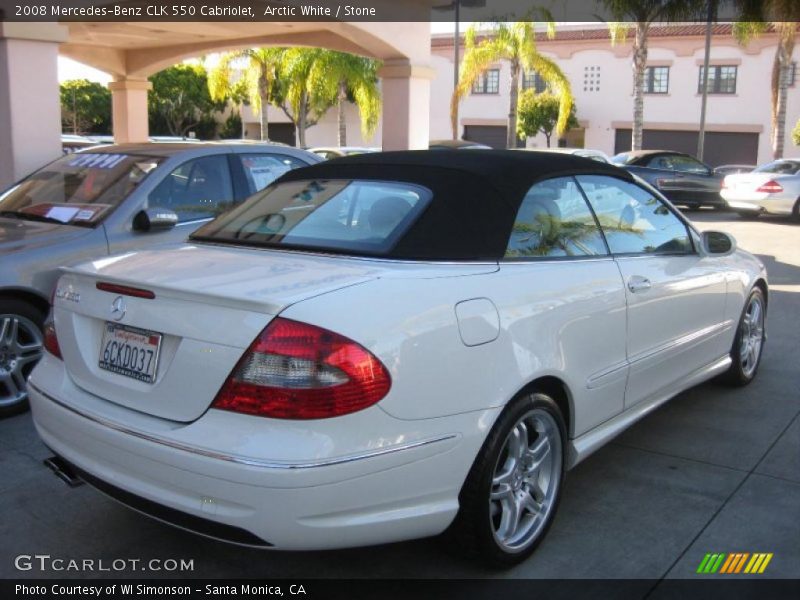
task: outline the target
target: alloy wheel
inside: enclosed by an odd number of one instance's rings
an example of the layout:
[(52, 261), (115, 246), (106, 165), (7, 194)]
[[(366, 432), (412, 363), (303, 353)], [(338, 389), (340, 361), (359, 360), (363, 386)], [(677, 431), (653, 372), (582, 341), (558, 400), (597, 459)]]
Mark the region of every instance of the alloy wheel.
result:
[(538, 408), (528, 412), (514, 425), (504, 443), (492, 476), (489, 504), (489, 513), (492, 529), (496, 542), (507, 552), (520, 552), (532, 544), (540, 534), (554, 508), (561, 479), (562, 462), (561, 458), (562, 444), (560, 430), (555, 420), (547, 411)]
[(42, 334), (38, 326), (32, 321), (24, 316), (12, 314), (0, 314), (0, 408), (9, 407), (22, 402), (27, 398), (27, 389), (26, 380), (36, 362), (42, 357), (43, 343)]
[(743, 374), (748, 378), (752, 377), (758, 364), (763, 344), (764, 328), (764, 313), (761, 295), (752, 295), (742, 320), (741, 332), (740, 353), (739, 358)]

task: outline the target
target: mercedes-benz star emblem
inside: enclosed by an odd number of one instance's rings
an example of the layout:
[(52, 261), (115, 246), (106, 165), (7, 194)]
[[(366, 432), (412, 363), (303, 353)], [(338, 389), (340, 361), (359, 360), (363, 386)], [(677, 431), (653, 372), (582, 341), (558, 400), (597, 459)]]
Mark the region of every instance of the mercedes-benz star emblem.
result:
[(116, 321), (120, 321), (124, 317), (126, 313), (126, 306), (124, 298), (122, 296), (118, 296), (112, 303), (110, 308), (112, 318)]

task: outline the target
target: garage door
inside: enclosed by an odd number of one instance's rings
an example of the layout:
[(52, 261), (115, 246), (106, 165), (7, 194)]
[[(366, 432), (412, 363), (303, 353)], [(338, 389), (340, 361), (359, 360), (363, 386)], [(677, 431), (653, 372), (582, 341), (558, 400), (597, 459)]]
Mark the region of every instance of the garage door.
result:
[[(704, 162), (711, 166), (718, 166), (724, 164), (757, 164), (759, 133), (718, 132), (707, 132), (705, 136), (704, 151)], [(697, 151), (698, 131), (657, 130), (643, 129), (643, 149), (659, 149), (683, 152), (695, 156)], [(615, 153), (624, 152), (630, 150), (631, 144), (631, 129), (617, 129), (615, 137)]]
[[(502, 149), (506, 148), (506, 144), (507, 126), (490, 126), (466, 125), (464, 131), (463, 139), (478, 142), (489, 146), (496, 149)], [(517, 147), (524, 147), (526, 143), (522, 140), (517, 140)]]

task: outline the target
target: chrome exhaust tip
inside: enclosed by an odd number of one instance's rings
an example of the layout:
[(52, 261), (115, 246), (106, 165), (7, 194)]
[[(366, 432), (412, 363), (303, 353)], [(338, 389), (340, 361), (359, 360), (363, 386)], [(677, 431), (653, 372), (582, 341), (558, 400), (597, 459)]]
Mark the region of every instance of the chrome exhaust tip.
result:
[(60, 479), (70, 487), (77, 487), (84, 484), (84, 482), (74, 471), (70, 464), (60, 457), (56, 456), (53, 456), (44, 460), (43, 464), (48, 468)]

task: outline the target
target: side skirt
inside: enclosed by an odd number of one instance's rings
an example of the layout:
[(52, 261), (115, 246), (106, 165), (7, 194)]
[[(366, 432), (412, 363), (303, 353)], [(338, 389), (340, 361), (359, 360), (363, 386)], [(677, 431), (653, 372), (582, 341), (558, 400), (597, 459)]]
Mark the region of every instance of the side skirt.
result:
[(567, 450), (567, 468), (572, 468), (602, 446), (639, 420), (646, 416), (670, 399), (681, 392), (707, 380), (727, 370), (731, 363), (731, 358), (728, 354), (695, 371), (680, 382), (679, 386), (635, 405), (591, 430), (570, 441)]

